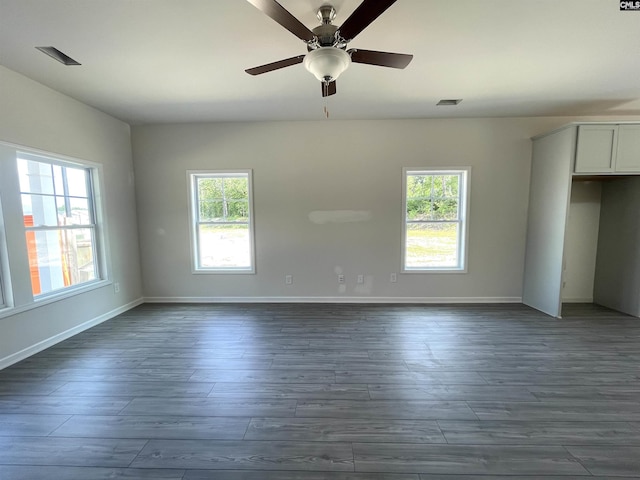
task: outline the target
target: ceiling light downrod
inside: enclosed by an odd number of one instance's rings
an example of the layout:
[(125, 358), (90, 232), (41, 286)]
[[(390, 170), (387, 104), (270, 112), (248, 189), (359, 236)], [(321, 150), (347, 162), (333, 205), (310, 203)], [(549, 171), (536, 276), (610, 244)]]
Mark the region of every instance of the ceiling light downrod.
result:
[(334, 19), (335, 19), (336, 15), (336, 11), (333, 6), (326, 4), (328, 5), (322, 5), (318, 10), (316, 14), (317, 18), (324, 24), (331, 24)]

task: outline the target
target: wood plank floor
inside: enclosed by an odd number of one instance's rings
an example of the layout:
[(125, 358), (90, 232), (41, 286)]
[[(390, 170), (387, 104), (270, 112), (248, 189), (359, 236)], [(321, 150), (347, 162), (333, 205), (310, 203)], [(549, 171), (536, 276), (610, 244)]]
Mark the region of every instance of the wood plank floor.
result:
[(563, 320), (552, 319), (522, 305), (167, 305), (147, 304), (91, 329), (0, 372), (0, 479), (17, 480), (171, 479), (176, 480), (532, 480), (640, 478), (640, 320), (591, 305), (570, 305)]

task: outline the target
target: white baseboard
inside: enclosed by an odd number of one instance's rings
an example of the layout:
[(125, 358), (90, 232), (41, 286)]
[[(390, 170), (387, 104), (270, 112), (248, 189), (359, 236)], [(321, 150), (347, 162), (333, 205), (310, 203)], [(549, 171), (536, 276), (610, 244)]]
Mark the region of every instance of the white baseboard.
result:
[(145, 302), (143, 298), (140, 298), (131, 302), (99, 316), (74, 327), (12, 354), (0, 359), (0, 370), (5, 368), (56, 344), (94, 326), (104, 322), (133, 308)]
[(350, 303), (373, 304), (387, 303), (394, 304), (465, 304), (522, 303), (522, 297), (242, 297), (234, 296), (232, 297), (144, 297), (144, 303)]

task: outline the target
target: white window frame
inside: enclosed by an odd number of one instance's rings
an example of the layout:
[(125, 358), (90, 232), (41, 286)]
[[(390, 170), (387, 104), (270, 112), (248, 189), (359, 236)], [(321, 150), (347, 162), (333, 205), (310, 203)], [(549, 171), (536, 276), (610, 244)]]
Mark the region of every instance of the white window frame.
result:
[[(251, 169), (235, 169), (233, 170), (187, 170), (187, 175), (189, 198), (189, 208), (191, 259), (193, 274), (256, 274), (255, 255), (255, 239), (253, 193), (253, 173)], [(197, 182), (198, 178), (218, 178), (233, 177), (238, 175), (247, 176), (248, 182), (248, 203), (249, 219), (247, 223), (249, 230), (250, 252), (250, 267), (204, 267), (200, 265), (200, 251), (198, 229), (199, 224), (224, 224), (224, 222), (203, 222), (199, 220), (199, 204)]]
[(4, 292), (4, 280), (3, 282), (4, 275), (2, 275), (2, 268), (1, 268), (0, 269), (0, 310), (6, 308), (6, 305), (4, 297), (5, 297)]
[[(28, 231), (38, 232), (43, 231), (73, 229), (88, 229), (92, 231), (93, 249), (93, 258), (95, 279), (42, 293), (32, 297), (35, 303), (46, 302), (52, 299), (63, 298), (101, 286), (107, 279), (107, 266), (105, 235), (103, 224), (103, 216), (99, 198), (100, 194), (99, 178), (101, 178), (99, 165), (73, 159), (61, 158), (57, 156), (30, 152), (22, 149), (16, 149), (16, 163), (19, 158), (47, 164), (85, 170), (88, 176), (87, 187), (90, 212), (92, 223), (85, 225), (75, 225), (68, 227), (37, 226), (31, 227), (24, 226), (25, 238)], [(27, 193), (19, 190), (20, 194)]]
[(8, 256), (2, 206), (2, 199), (0, 199), (0, 310), (7, 308), (12, 306), (12, 301), (11, 286), (9, 281), (10, 277), (8, 270)]
[[(471, 167), (445, 167), (403, 168), (402, 189), (402, 235), (401, 258), (401, 273), (467, 273), (468, 258), (469, 214), (470, 185)], [(460, 175), (458, 217), (454, 222), (459, 223), (457, 253), (458, 265), (449, 267), (445, 266), (425, 267), (406, 267), (406, 232), (408, 223), (440, 223), (436, 221), (412, 221), (407, 219), (407, 177), (413, 175)], [(452, 223), (448, 220), (444, 223)]]

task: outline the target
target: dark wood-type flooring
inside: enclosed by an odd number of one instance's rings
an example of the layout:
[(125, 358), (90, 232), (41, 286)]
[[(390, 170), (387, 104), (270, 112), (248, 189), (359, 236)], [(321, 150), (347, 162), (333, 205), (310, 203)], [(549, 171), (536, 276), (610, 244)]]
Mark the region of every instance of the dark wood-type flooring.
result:
[(552, 319), (522, 305), (156, 305), (147, 303), (0, 372), (0, 478), (10, 480), (43, 479), (66, 480), (124, 479), (221, 480), (500, 480), (640, 478), (640, 320), (590, 305), (570, 305), (563, 320)]

